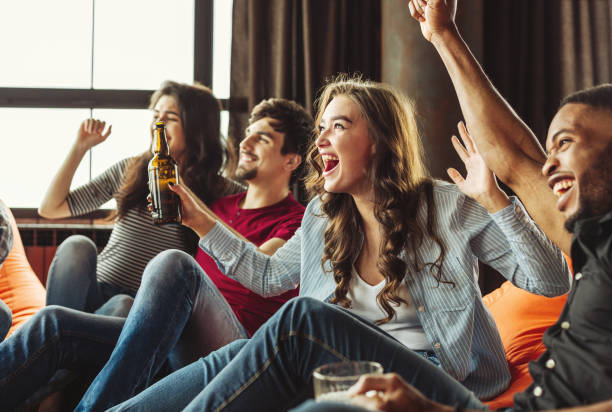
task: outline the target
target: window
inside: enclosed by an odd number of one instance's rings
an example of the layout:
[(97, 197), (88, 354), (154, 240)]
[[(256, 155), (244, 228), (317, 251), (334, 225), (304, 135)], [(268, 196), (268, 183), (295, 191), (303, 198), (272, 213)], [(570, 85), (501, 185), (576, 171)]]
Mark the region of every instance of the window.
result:
[[(72, 188), (85, 183), (119, 160), (139, 153), (148, 148), (148, 131), (151, 115), (146, 109), (150, 93), (167, 79), (190, 83), (196, 80), (211, 85), (216, 96), (226, 100), (229, 96), (229, 86), (232, 0), (180, 0), (171, 2), (166, 0), (60, 0), (52, 2), (41, 0), (22, 0), (0, 3), (0, 15), (5, 17), (0, 28), (0, 52), (4, 58), (0, 69), (0, 120), (3, 160), (0, 164), (0, 172), (4, 177), (0, 186), (0, 196), (10, 207), (37, 208), (52, 178), (64, 160), (74, 140), (80, 123), (88, 117), (100, 118), (113, 125), (113, 132), (107, 141), (93, 148), (80, 163), (72, 182)], [(227, 131), (227, 112), (223, 112), (222, 133)]]

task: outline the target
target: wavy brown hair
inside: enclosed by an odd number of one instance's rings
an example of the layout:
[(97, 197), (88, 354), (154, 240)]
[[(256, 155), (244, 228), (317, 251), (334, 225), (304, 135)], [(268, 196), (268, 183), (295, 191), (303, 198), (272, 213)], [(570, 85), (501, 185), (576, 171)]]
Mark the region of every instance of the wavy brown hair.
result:
[[(433, 184), (424, 165), (421, 142), (412, 105), (403, 95), (388, 85), (364, 80), (346, 75), (341, 75), (324, 86), (316, 103), (317, 110), (316, 125), (320, 124), (324, 110), (334, 97), (341, 95), (349, 98), (357, 104), (368, 126), (368, 132), (376, 147), (367, 177), (373, 189), (375, 217), (380, 224), (384, 239), (376, 266), (386, 280), (386, 284), (377, 297), (377, 301), (387, 314), (386, 318), (378, 320), (378, 324), (389, 322), (395, 315), (393, 304), (407, 303), (398, 295), (398, 290), (407, 273), (414, 273), (428, 266), (431, 273), (438, 282), (443, 282), (441, 269), (445, 254), (445, 247), (436, 232), (435, 205), (433, 197)], [(311, 194), (320, 196), (322, 211), (330, 220), (324, 236), (325, 242), (321, 265), (330, 260), (333, 275), (337, 285), (331, 302), (347, 307), (351, 306), (347, 295), (352, 274), (352, 265), (360, 253), (361, 245), (359, 236), (354, 236), (355, 228), (362, 228), (362, 220), (351, 195), (344, 193), (329, 193), (324, 190), (323, 165), (316, 144), (312, 144), (308, 158), (310, 170), (306, 180), (307, 187)], [(417, 252), (425, 237), (431, 238), (440, 247), (440, 254), (435, 262), (418, 262)], [(426, 208), (426, 221), (423, 225), (416, 217), (422, 207)], [(399, 257), (405, 250), (409, 259), (409, 265)]]
[[(149, 109), (153, 109), (161, 97), (166, 95), (171, 96), (175, 99), (179, 107), (181, 120), (185, 138), (186, 154), (179, 164), (180, 177), (204, 203), (210, 204), (225, 193), (227, 184), (221, 173), (227, 154), (220, 136), (220, 103), (214, 96), (209, 88), (199, 84), (190, 85), (171, 81), (165, 81), (158, 90), (153, 93), (150, 99)], [(117, 211), (113, 218), (122, 219), (131, 208), (146, 207), (148, 191), (147, 181), (148, 177), (147, 166), (153, 155), (150, 149), (131, 159), (124, 174), (124, 180), (117, 197)]]

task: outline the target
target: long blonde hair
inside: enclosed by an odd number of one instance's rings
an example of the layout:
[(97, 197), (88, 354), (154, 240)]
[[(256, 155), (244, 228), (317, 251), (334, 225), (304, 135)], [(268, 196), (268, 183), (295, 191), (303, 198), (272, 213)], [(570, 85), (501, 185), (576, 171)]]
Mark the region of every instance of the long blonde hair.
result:
[[(435, 205), (433, 199), (433, 185), (422, 159), (423, 151), (412, 104), (407, 98), (389, 85), (368, 81), (346, 75), (340, 75), (324, 87), (316, 103), (317, 110), (316, 125), (320, 124), (324, 110), (334, 97), (341, 95), (349, 98), (358, 105), (376, 149), (367, 178), (374, 192), (374, 214), (384, 234), (377, 266), (387, 283), (376, 299), (388, 315), (377, 323), (389, 322), (396, 315), (391, 303), (405, 303), (398, 293), (398, 289), (406, 274), (407, 264), (399, 256), (405, 249), (412, 258), (412, 270), (420, 270), (429, 264), (431, 272), (438, 282), (442, 281), (441, 268), (445, 253), (445, 248), (435, 229)], [(362, 228), (362, 220), (351, 195), (344, 193), (329, 193), (324, 190), (323, 163), (314, 142), (309, 151), (308, 161), (310, 169), (305, 183), (311, 194), (320, 196), (322, 209), (330, 221), (325, 233), (325, 244), (322, 265), (329, 259), (337, 286), (332, 302), (347, 307), (351, 305), (347, 295), (352, 274), (352, 266), (360, 252), (361, 245), (359, 237), (353, 235), (355, 227)], [(421, 245), (424, 235), (432, 238), (440, 247), (440, 254), (436, 262), (422, 263), (417, 261), (416, 251)], [(417, 220), (417, 214), (423, 201), (427, 205), (427, 223), (424, 228)]]

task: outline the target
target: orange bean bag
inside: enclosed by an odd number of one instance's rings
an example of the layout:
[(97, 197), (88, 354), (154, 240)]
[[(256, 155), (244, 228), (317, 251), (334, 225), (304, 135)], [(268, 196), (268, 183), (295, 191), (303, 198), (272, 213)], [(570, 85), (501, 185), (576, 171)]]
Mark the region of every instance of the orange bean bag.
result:
[(552, 298), (532, 294), (516, 287), (507, 280), (497, 289), (483, 297), (485, 304), (491, 312), (498, 328), (504, 347), (511, 375), (510, 386), (502, 393), (493, 399), (485, 403), (493, 410), (499, 408), (512, 406), (514, 394), (524, 391), (533, 381), (528, 371), (528, 361), (536, 360), (546, 349), (542, 341), (543, 333), (556, 322), (567, 300), (567, 294)]
[(13, 237), (13, 246), (5, 261), (0, 268), (0, 299), (11, 309), (12, 315), (12, 325), (8, 333), (7, 337), (11, 335), (16, 329), (45, 305), (46, 295), (45, 289), (31, 267), (27, 260), (24, 249), (14, 217), (10, 214)]

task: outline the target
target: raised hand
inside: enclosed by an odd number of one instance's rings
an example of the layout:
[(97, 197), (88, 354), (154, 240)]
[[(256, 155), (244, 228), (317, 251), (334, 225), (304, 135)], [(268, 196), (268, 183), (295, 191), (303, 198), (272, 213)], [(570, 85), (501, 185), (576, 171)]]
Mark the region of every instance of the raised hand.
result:
[(106, 140), (111, 133), (112, 126), (110, 124), (105, 132), (106, 122), (104, 121), (89, 118), (83, 121), (80, 126), (77, 135), (77, 144), (87, 150)]
[(448, 175), (464, 194), (476, 200), (490, 212), (495, 212), (505, 207), (510, 203), (506, 194), (499, 188), (495, 176), (486, 164), (477, 149), (463, 122), (458, 122), (458, 129), (463, 145), (459, 141), (457, 137), (453, 135), (451, 139), (454, 148), (466, 167), (467, 173), (465, 178), (454, 168), (447, 169)]
[(411, 16), (420, 22), (420, 26), (424, 37), (431, 42), (433, 35), (442, 33), (446, 29), (453, 26), (456, 12), (456, 0), (409, 0), (409, 8)]
[(349, 389), (349, 394), (351, 397), (351, 403), (373, 411), (396, 412), (410, 412), (433, 411), (439, 410), (439, 405), (427, 399), (415, 388), (408, 384), (398, 375), (394, 373), (389, 373), (382, 375), (366, 375), (360, 378), (354, 386)]

